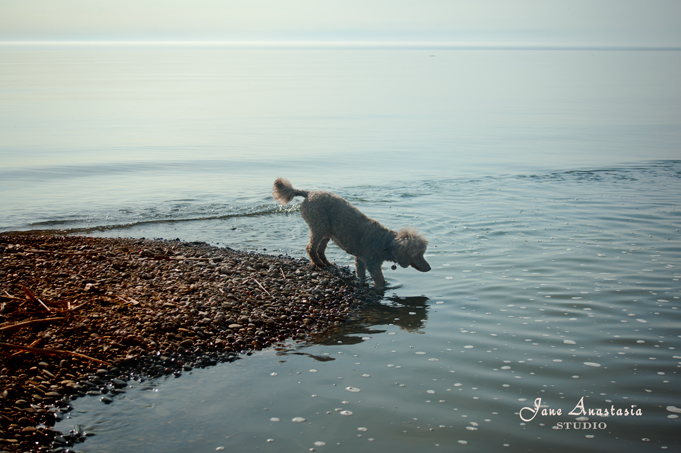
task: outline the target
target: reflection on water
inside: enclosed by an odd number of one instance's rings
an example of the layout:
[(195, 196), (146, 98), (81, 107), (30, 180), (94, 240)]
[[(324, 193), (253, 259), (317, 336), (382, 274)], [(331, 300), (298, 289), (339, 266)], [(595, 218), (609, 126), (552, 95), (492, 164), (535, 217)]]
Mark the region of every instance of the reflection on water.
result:
[[(470, 298), (460, 305), (451, 300), (431, 302), (425, 297), (392, 297), (379, 304), (371, 304), (353, 320), (308, 344), (293, 344), (257, 353), (240, 361), (192, 372), (181, 377), (134, 384), (109, 407), (92, 397), (77, 401), (74, 413), (60, 427), (82, 424), (87, 432), (97, 434), (76, 449), (83, 452), (128, 451), (192, 451), (196, 448), (236, 450), (296, 451), (320, 448), (337, 451), (460, 451), (529, 451), (540, 441), (543, 451), (654, 451), (678, 448), (676, 408), (681, 407), (676, 391), (679, 355), (674, 353), (676, 333), (658, 329), (655, 336), (635, 326), (618, 328), (628, 318), (629, 310), (611, 322), (613, 311), (597, 304), (583, 316), (567, 309), (574, 304), (559, 304), (548, 313), (551, 303), (484, 307), (485, 302)], [(641, 417), (568, 415), (581, 405), (585, 410), (642, 409)], [(531, 421), (520, 420), (520, 409), (533, 408), (538, 397), (541, 410)], [(603, 423), (599, 429), (565, 428), (568, 423)], [(608, 333), (587, 332), (593, 318), (603, 323)], [(549, 323), (548, 337), (536, 324)], [(440, 318), (439, 325), (428, 319), (427, 312)]]
[(356, 344), (365, 340), (359, 334), (371, 334), (384, 333), (384, 330), (375, 330), (373, 326), (387, 324), (394, 325), (408, 332), (422, 333), (427, 319), (427, 297), (402, 297), (392, 296), (385, 299), (383, 303), (371, 303), (366, 305), (356, 317), (339, 326), (335, 326), (323, 334), (318, 336), (313, 340), (317, 344), (325, 345), (344, 344)]

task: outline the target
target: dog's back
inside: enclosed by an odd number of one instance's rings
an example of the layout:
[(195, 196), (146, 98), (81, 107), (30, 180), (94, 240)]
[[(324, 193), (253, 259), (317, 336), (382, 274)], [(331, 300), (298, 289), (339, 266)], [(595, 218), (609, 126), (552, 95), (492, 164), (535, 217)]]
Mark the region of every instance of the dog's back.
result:
[(345, 199), (333, 193), (322, 191), (309, 191), (307, 196), (300, 206), (301, 216), (315, 233), (332, 239), (340, 248), (353, 255), (358, 256), (368, 253), (378, 247), (382, 247), (390, 238), (390, 230), (364, 214)]

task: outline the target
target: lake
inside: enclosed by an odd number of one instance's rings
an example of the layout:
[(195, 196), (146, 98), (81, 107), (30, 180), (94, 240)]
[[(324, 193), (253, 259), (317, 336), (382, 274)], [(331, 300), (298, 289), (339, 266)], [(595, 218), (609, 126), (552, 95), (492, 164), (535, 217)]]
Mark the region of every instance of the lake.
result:
[[(353, 320), (310, 343), (292, 343), (178, 377), (135, 382), (109, 406), (94, 398), (81, 398), (57, 428), (66, 432), (76, 425), (94, 435), (75, 447), (78, 452), (133, 451), (444, 451), (676, 451), (679, 447), (681, 317), (679, 313), (681, 245), (681, 51), (662, 51), (262, 48), (211, 46), (92, 45), (1, 45), (0, 58), (0, 231), (178, 239), (266, 253), (304, 257), (308, 231), (295, 203), (281, 208), (270, 197), (275, 177), (288, 177), (296, 188), (334, 191), (389, 228), (417, 227), (429, 240), (430, 273), (383, 266), (390, 288), (381, 303), (369, 304)], [(331, 244), (327, 256), (339, 266), (353, 266), (352, 258)]]

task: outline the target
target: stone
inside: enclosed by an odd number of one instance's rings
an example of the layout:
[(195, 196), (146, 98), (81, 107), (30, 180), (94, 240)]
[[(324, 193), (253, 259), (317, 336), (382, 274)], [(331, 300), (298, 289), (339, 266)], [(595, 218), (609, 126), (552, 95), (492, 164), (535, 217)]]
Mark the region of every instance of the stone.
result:
[(127, 387), (127, 383), (125, 381), (118, 379), (113, 379), (111, 382), (115, 388), (122, 388)]

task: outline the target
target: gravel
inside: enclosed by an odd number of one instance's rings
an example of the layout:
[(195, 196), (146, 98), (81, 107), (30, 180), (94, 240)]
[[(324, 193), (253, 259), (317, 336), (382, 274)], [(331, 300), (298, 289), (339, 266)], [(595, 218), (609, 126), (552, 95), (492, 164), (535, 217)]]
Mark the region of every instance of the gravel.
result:
[(92, 394), (109, 404), (124, 391), (128, 381), (173, 374), (178, 377), (191, 370), (233, 360), (287, 340), (308, 341), (331, 326), (341, 324), (364, 303), (381, 297), (358, 282), (347, 268), (314, 269), (307, 260), (242, 252), (195, 242), (58, 236), (0, 235), (0, 452), (61, 451), (86, 438), (83, 432), (60, 433), (52, 428), (71, 408), (73, 399)]

